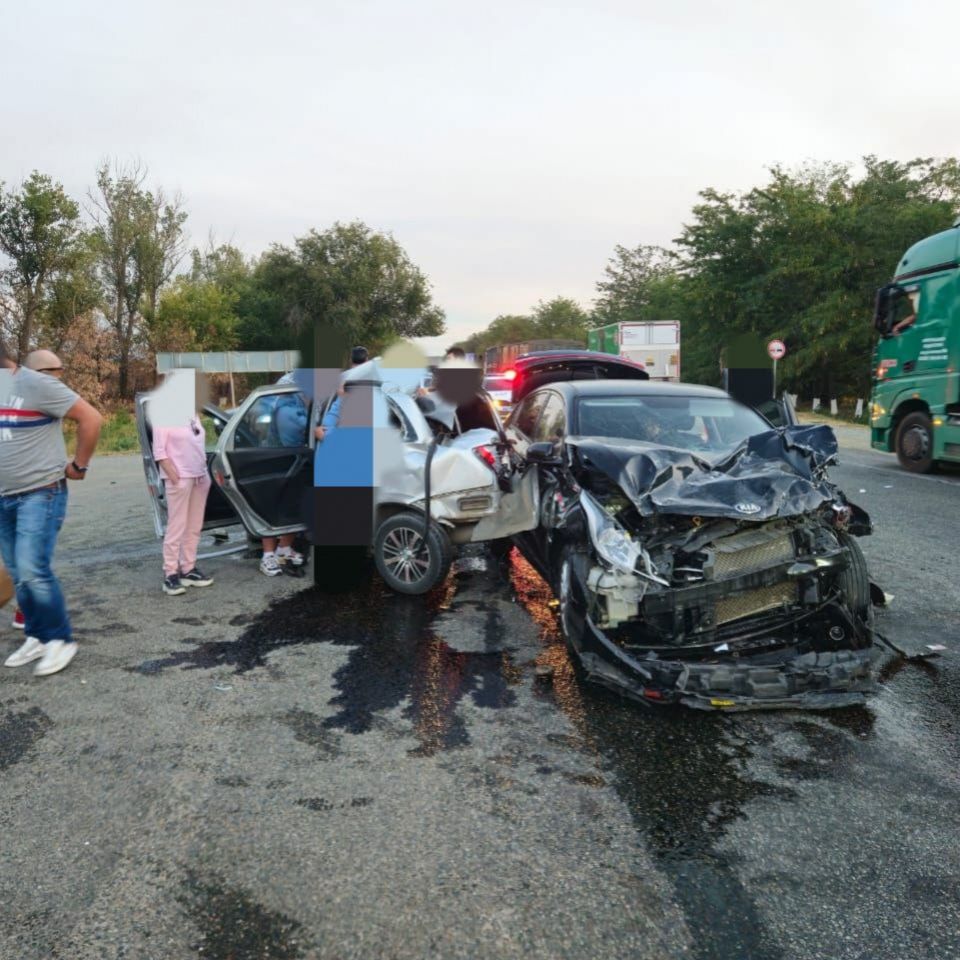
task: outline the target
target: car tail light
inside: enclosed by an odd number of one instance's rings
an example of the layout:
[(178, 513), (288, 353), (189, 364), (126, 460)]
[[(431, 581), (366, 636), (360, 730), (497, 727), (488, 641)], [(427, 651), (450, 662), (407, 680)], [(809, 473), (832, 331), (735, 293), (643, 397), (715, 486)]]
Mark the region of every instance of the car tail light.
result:
[(509, 369), (504, 371), (502, 375), (503, 379), (512, 381), (516, 379), (517, 375), (517, 371), (514, 369)]
[(642, 691), (642, 695), (646, 698), (652, 700), (663, 700), (663, 695), (661, 691), (654, 688), (644, 688)]
[(474, 454), (485, 463), (490, 469), (496, 473), (497, 469), (498, 460), (495, 452), (488, 446), (482, 445), (474, 448)]

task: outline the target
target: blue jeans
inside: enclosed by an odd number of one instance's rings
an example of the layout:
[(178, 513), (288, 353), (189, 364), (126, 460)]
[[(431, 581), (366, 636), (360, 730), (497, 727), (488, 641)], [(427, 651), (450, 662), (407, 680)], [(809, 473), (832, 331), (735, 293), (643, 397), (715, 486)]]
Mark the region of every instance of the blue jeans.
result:
[(61, 587), (50, 567), (56, 539), (64, 520), (67, 502), (66, 480), (57, 485), (12, 496), (0, 496), (0, 554), (16, 588), (17, 602), (25, 618), (25, 634), (44, 642), (52, 640), (71, 640), (71, 628)]

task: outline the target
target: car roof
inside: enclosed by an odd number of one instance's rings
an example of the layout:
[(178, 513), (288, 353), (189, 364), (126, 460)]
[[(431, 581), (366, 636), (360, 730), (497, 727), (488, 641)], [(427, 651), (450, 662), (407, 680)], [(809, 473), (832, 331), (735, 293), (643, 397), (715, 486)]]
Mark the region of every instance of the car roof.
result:
[(719, 388), (695, 384), (648, 380), (632, 380), (602, 379), (598, 380), (563, 381), (547, 384), (536, 391), (551, 389), (572, 397), (600, 397), (636, 395), (648, 396), (716, 397), (730, 399), (729, 394)]
[(567, 349), (563, 350), (542, 351), (520, 355), (513, 363), (514, 367), (521, 366), (526, 367), (533, 366), (540, 362), (549, 362), (561, 359), (605, 361), (605, 362), (643, 369), (642, 365), (623, 357), (597, 351)]

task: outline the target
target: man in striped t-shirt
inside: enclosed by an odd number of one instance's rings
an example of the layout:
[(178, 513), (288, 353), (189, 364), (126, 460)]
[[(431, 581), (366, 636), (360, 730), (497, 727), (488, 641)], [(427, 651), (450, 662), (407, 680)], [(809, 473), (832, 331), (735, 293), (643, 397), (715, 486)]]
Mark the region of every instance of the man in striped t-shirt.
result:
[[(83, 480), (99, 436), (102, 419), (94, 408), (54, 377), (18, 366), (9, 359), (0, 343), (0, 554), (16, 585), (18, 607), (24, 612), (26, 642), (6, 659), (5, 665), (12, 668), (40, 659), (33, 673), (40, 676), (55, 673), (67, 666), (76, 652), (62, 590), (50, 567), (54, 546), (65, 515), (67, 498), (66, 479)], [(62, 429), (63, 417), (77, 421), (77, 451), (72, 463), (68, 464)]]

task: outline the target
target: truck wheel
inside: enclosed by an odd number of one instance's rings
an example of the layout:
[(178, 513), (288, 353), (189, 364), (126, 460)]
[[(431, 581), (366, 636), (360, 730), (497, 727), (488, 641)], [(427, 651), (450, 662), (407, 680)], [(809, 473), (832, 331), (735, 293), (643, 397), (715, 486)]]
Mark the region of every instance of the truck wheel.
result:
[(435, 523), (431, 523), (427, 543), (422, 550), (424, 520), (422, 515), (411, 512), (404, 512), (391, 517), (382, 523), (377, 532), (374, 545), (374, 558), (378, 572), (390, 588), (403, 594), (414, 595), (425, 593), (442, 581), (448, 574), (453, 558), (454, 548), (446, 532)]
[(899, 462), (904, 469), (916, 473), (928, 473), (934, 469), (932, 424), (928, 414), (917, 411), (908, 414), (900, 421), (896, 434), (896, 451)]

